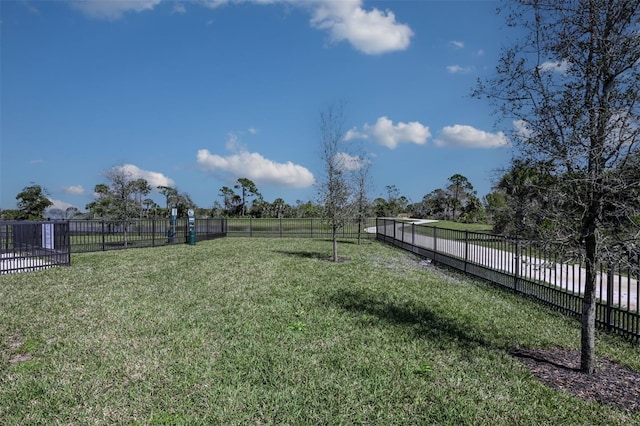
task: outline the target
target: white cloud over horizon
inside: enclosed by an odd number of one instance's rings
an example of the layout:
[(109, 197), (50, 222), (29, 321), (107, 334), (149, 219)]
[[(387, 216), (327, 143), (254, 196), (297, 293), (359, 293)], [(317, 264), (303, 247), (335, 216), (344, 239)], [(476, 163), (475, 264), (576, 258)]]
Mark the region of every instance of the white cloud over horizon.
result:
[(225, 157), (213, 154), (208, 149), (200, 149), (197, 153), (197, 163), (202, 170), (219, 177), (230, 177), (234, 180), (241, 177), (245, 177), (253, 181), (257, 184), (296, 188), (306, 188), (311, 186), (316, 182), (312, 173), (304, 167), (291, 162), (281, 163), (270, 160), (255, 152), (251, 153), (244, 150)]
[(64, 192), (71, 195), (82, 195), (85, 193), (85, 189), (80, 185), (74, 185), (63, 188)]
[(172, 187), (176, 184), (172, 179), (166, 176), (162, 173), (144, 170), (132, 164), (126, 164), (119, 166), (115, 166), (113, 169), (125, 172), (131, 177), (135, 179), (144, 179), (148, 182), (153, 191), (159, 186), (165, 186)]
[[(259, 5), (280, 3), (300, 7), (309, 10), (311, 14), (310, 25), (314, 28), (327, 31), (331, 42), (336, 44), (346, 40), (357, 50), (369, 55), (375, 55), (395, 51), (407, 49), (414, 34), (410, 27), (406, 24), (397, 22), (395, 15), (391, 10), (381, 10), (374, 7), (368, 10), (363, 9), (364, 0), (202, 0), (196, 3), (209, 8), (218, 8), (225, 5), (237, 3), (253, 3)], [(70, 5), (90, 18), (112, 20), (120, 19), (126, 12), (140, 12), (152, 10), (163, 0), (69, 0)], [(176, 3), (173, 7), (173, 13), (182, 14), (186, 13), (186, 9), (183, 3)]]
[(345, 141), (356, 139), (370, 139), (381, 145), (385, 146), (390, 149), (395, 149), (400, 143), (412, 143), (424, 146), (431, 135), (429, 128), (416, 121), (407, 123), (401, 122), (394, 124), (392, 120), (385, 116), (380, 116), (374, 125), (370, 125), (366, 122), (361, 131), (359, 131), (355, 128), (348, 131), (345, 135)]
[(496, 148), (510, 146), (510, 141), (503, 132), (491, 133), (466, 125), (461, 125), (457, 124), (452, 126), (446, 126), (441, 130), (439, 135), (435, 142), (436, 146), (443, 147), (489, 148)]
[(47, 207), (46, 211), (48, 211), (52, 209), (59, 209), (63, 211), (64, 211), (68, 208), (73, 207), (78, 208), (78, 207), (74, 205), (60, 200), (49, 198), (47, 199), (53, 203), (51, 206)]

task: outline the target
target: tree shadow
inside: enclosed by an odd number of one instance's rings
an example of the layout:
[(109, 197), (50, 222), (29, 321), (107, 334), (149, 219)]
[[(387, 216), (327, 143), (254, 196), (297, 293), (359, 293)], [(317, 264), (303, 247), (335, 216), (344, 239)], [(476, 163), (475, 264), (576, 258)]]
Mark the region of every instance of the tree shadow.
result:
[(489, 341), (483, 336), (481, 331), (464, 325), (452, 318), (444, 317), (425, 306), (412, 301), (397, 303), (390, 301), (382, 295), (369, 294), (347, 290), (338, 292), (330, 297), (330, 302), (348, 311), (362, 313), (374, 316), (389, 324), (401, 327), (416, 334), (416, 337), (428, 339), (441, 348), (449, 348), (453, 345), (466, 350), (474, 349), (480, 347), (494, 350), (505, 351), (507, 348)]
[(309, 259), (327, 259), (327, 254), (323, 252), (300, 251), (278, 250), (274, 250), (275, 253), (281, 254), (293, 257)]

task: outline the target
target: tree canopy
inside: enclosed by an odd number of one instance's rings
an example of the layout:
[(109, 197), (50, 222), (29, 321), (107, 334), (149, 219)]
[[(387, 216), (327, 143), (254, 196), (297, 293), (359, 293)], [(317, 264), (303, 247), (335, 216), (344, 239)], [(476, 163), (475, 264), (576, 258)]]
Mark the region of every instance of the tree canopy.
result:
[(16, 195), (17, 205), (19, 212), (17, 219), (24, 220), (44, 220), (44, 212), (46, 208), (53, 205), (47, 196), (47, 190), (36, 184), (32, 184), (25, 187), (21, 192)]

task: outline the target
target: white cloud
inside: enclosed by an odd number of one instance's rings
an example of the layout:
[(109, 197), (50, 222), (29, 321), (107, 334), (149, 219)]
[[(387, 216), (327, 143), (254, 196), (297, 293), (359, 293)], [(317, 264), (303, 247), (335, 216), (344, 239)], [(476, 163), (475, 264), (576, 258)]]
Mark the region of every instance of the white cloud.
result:
[(241, 143), (238, 135), (234, 132), (229, 132), (226, 139), (225, 144), (225, 148), (230, 151), (234, 152), (245, 151), (246, 147)]
[(518, 136), (526, 139), (530, 137), (531, 137), (532, 133), (533, 133), (531, 129), (529, 124), (524, 120), (515, 120), (514, 122), (513, 120), (513, 125), (515, 132)]
[(407, 123), (399, 122), (394, 125), (393, 121), (384, 116), (378, 118), (374, 125), (365, 124), (361, 132), (354, 129), (348, 131), (344, 140), (357, 139), (371, 139), (382, 145), (394, 150), (400, 143), (412, 143), (422, 145), (426, 143), (431, 134), (428, 127), (418, 122), (411, 122)]
[[(354, 48), (366, 54), (379, 54), (408, 48), (413, 32), (408, 25), (396, 22), (394, 13), (389, 10), (382, 11), (376, 8), (367, 11), (362, 8), (363, 0), (345, 0), (341, 1), (323, 0), (309, 1), (313, 8), (313, 15), (311, 21), (313, 27), (329, 31), (332, 42), (348, 41)], [(295, 2), (302, 4), (306, 2)]]
[(343, 152), (339, 152), (334, 156), (333, 160), (333, 164), (343, 171), (354, 171), (360, 169), (369, 161), (358, 156), (353, 156), (347, 153)]
[(75, 186), (70, 186), (63, 188), (63, 191), (68, 194), (75, 195), (82, 195), (85, 193), (85, 189), (80, 185), (73, 185)]
[[(269, 4), (280, 3), (302, 7), (311, 10), (311, 18), (310, 23), (312, 27), (328, 31), (332, 43), (347, 41), (356, 49), (366, 54), (374, 55), (408, 48), (413, 32), (408, 25), (397, 22), (394, 13), (389, 10), (380, 10), (375, 7), (367, 11), (363, 7), (364, 0), (201, 0), (197, 3), (210, 8), (217, 8), (228, 4), (239, 3)], [(140, 12), (154, 9), (162, 0), (69, 0), (72, 6), (92, 18), (114, 20), (121, 18), (126, 12)], [(173, 9), (174, 13), (184, 13), (186, 9), (183, 3), (177, 3)]]
[(261, 154), (244, 151), (224, 157), (210, 153), (207, 149), (199, 149), (197, 155), (197, 164), (205, 171), (218, 176), (223, 175), (229, 175), (233, 178), (246, 177), (258, 184), (263, 184), (296, 188), (305, 188), (313, 185), (315, 181), (311, 172), (304, 167), (290, 162), (280, 163), (264, 158)]
[(252, 127), (251, 126), (248, 130), (248, 131), (250, 134), (254, 134), (254, 135), (258, 133), (258, 130), (256, 128)]
[(561, 74), (565, 74), (569, 70), (570, 66), (569, 62), (565, 60), (558, 62), (547, 61), (538, 66), (538, 69), (543, 72), (556, 72)]
[(53, 204), (46, 209), (48, 210), (55, 209), (59, 209), (63, 211), (70, 207), (76, 207), (77, 209), (77, 206), (58, 200), (49, 198), (49, 199)]
[(87, 16), (91, 18), (111, 20), (115, 20), (121, 18), (126, 12), (140, 12), (154, 9), (162, 0), (72, 0), (70, 3), (73, 7), (79, 10)]
[(459, 49), (464, 48), (465, 45), (464, 42), (460, 41), (458, 41), (452, 40), (454, 41), (450, 41), (449, 44), (454, 47)]
[(454, 126), (447, 126), (442, 129), (438, 138), (436, 139), (435, 144), (442, 147), (447, 146), (458, 147), (481, 148), (493, 148), (509, 146), (510, 142), (503, 132), (491, 133), (476, 129), (472, 126), (455, 124)]
[(173, 187), (175, 184), (173, 180), (167, 177), (161, 173), (150, 171), (143, 170), (134, 165), (130, 164), (123, 164), (125, 165), (113, 167), (117, 170), (122, 171), (128, 174), (134, 179), (144, 179), (148, 182), (152, 189), (156, 189), (157, 186), (166, 186)]
[(184, 4), (182, 3), (175, 3), (173, 9), (173, 13), (181, 14), (185, 14), (186, 12), (186, 8)]
[(485, 52), (483, 49), (479, 49), (476, 53), (477, 56), (484, 56)]
[(346, 142), (353, 139), (368, 139), (368, 135), (359, 131), (354, 126), (354, 128), (347, 131), (345, 135), (344, 140)]
[(457, 65), (451, 65), (446, 67), (447, 71), (452, 74), (465, 74), (471, 72), (473, 69), (473, 67), (464, 67)]

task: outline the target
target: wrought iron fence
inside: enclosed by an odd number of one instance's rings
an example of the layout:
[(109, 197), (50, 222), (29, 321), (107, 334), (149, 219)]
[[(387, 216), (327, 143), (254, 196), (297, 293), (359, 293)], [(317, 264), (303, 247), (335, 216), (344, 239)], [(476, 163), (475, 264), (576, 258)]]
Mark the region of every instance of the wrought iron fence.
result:
[[(170, 220), (165, 218), (159, 219), (141, 219), (121, 221), (113, 220), (69, 220), (71, 245), (73, 253), (115, 250), (140, 247), (151, 247), (188, 242), (188, 219), (178, 219), (175, 224), (171, 224)], [(209, 240), (226, 236), (227, 219), (221, 218), (195, 219), (196, 241)]]
[[(553, 307), (572, 316), (581, 316), (586, 274), (582, 257), (579, 253), (569, 261), (555, 251), (544, 248), (530, 242), (493, 234), (443, 229), (432, 226), (415, 224), (389, 219), (378, 218), (376, 226), (377, 239), (384, 241), (442, 264), (494, 283)], [(620, 258), (618, 263), (602, 266), (597, 277), (596, 295), (597, 299), (596, 318), (597, 324), (634, 340), (640, 340), (640, 307), (638, 301), (640, 290), (640, 259), (638, 254), (628, 253)]]
[[(228, 218), (228, 224), (227, 235), (239, 237), (294, 237), (317, 238), (331, 238), (333, 234), (330, 227), (324, 220), (317, 218)], [(375, 218), (368, 218), (363, 225), (356, 222), (349, 222), (339, 229), (338, 234), (338, 238), (354, 239), (359, 237), (365, 239), (375, 239)]]
[(70, 264), (70, 249), (69, 224), (64, 222), (0, 221), (0, 274), (5, 274), (49, 268), (56, 266)]

